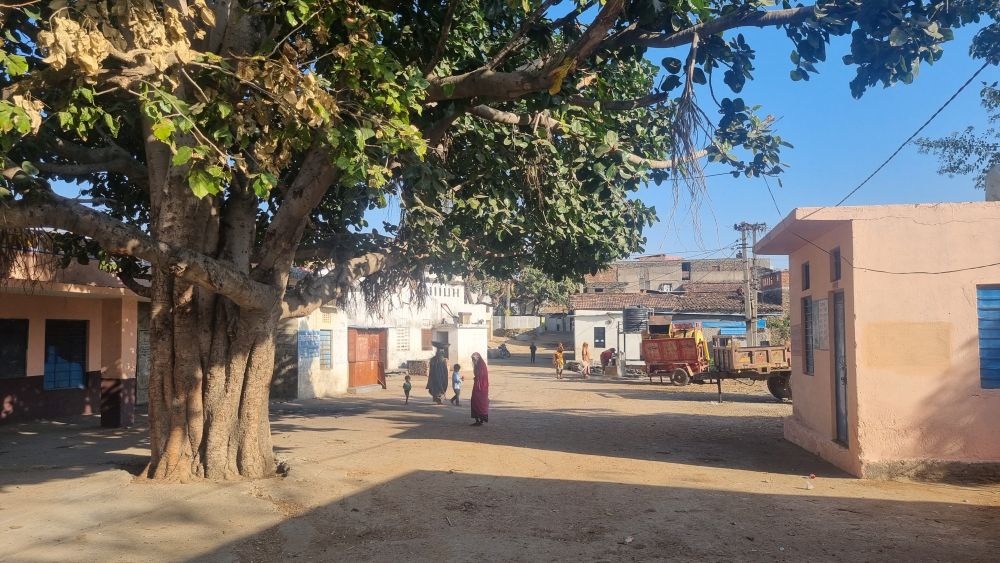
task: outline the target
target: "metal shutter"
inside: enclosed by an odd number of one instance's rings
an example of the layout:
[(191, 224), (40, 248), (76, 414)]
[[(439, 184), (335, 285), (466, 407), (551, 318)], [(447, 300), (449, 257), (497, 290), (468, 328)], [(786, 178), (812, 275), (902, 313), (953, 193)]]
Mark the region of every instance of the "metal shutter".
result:
[(1000, 389), (1000, 286), (977, 287), (977, 308), (979, 335), (981, 387), (985, 389)]

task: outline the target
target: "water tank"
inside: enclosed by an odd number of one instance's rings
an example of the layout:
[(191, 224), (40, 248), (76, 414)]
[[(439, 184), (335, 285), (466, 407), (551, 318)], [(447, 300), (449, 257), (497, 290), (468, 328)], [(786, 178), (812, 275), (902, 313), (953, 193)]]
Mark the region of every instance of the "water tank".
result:
[(636, 333), (640, 333), (646, 330), (648, 326), (648, 320), (652, 310), (645, 307), (626, 307), (623, 313), (623, 332), (629, 334)]

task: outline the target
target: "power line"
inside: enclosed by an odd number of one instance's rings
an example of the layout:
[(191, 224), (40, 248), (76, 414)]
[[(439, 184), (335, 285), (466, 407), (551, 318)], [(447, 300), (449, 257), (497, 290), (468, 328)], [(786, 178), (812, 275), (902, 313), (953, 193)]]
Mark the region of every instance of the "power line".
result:
[(767, 176), (762, 176), (768, 192), (773, 203), (776, 211), (778, 214), (779, 218), (783, 218), (783, 214), (780, 209), (777, 202), (774, 194), (768, 181)]
[[(977, 70), (912, 134), (902, 143), (877, 168), (832, 207), (840, 206), (856, 193), (863, 187), (886, 166), (918, 135), (953, 101), (958, 97), (961, 93), (991, 62), (987, 61)], [(802, 218), (803, 220), (829, 206), (823, 206), (814, 210)]]
[[(919, 128), (904, 141), (872, 172), (860, 183), (850, 191), (833, 206), (822, 206), (815, 209), (799, 220), (804, 220), (827, 208), (840, 206), (861, 189), (884, 168), (915, 138), (945, 109), (989, 66), (990, 62), (986, 61), (929, 117), (921, 124)], [(933, 271), (893, 271), (857, 266), (841, 254), (840, 259), (854, 270), (891, 275), (941, 275), (983, 269), (996, 266), (1000, 266), (1000, 262), (947, 270)], [(818, 249), (831, 257), (832, 253), (806, 237), (789, 228), (790, 233)], [(775, 206), (777, 210), (777, 204), (775, 200)]]

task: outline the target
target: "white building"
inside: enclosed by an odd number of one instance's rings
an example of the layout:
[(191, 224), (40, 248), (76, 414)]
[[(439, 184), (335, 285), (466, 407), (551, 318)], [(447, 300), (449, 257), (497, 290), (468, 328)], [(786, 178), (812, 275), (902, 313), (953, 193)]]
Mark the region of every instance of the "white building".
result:
[(370, 313), (360, 299), (349, 300), (347, 307), (324, 306), (305, 317), (284, 322), (279, 332), (272, 392), (272, 397), (305, 398), (333, 396), (384, 382), (385, 372), (404, 368), (411, 360), (427, 360), (435, 353), (431, 342), (447, 342), (449, 346), (449, 364), (459, 363), (465, 372), (472, 372), (471, 355), (474, 351), (486, 356), (492, 310), (486, 305), (466, 303), (464, 284), (460, 282), (427, 284), (427, 295), (421, 307), (406, 287), (397, 292), (380, 313)]

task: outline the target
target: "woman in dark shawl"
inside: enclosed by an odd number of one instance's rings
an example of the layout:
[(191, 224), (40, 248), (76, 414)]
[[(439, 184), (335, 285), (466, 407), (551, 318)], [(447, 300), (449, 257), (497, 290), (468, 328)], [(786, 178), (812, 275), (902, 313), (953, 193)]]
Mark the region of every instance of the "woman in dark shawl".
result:
[(472, 357), (474, 369), (473, 368), (474, 382), (471, 397), (471, 412), (472, 418), (476, 421), (472, 426), (479, 426), (488, 421), (489, 399), (489, 387), (488, 370), (487, 365), (479, 353), (473, 353)]
[(439, 404), (443, 404), (441, 398), (448, 390), (448, 365), (445, 345), (438, 343), (433, 343), (437, 350), (436, 354), (430, 359), (429, 366), (427, 388), (435, 403)]

